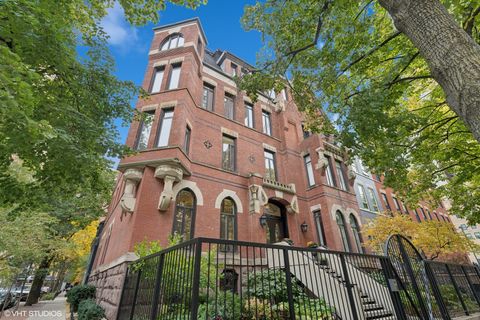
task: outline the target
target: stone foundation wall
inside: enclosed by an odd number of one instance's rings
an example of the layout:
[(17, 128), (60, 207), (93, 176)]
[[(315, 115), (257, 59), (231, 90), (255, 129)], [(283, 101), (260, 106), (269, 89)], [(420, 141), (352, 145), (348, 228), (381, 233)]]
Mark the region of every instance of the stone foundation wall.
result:
[(96, 287), (96, 293), (97, 303), (103, 307), (105, 311), (107, 320), (116, 320), (118, 309), (120, 302), (123, 285), (127, 267), (130, 261), (135, 260), (135, 257), (124, 257), (122, 259), (118, 259), (112, 263), (106, 266), (102, 266), (93, 271), (89, 278), (88, 283)]

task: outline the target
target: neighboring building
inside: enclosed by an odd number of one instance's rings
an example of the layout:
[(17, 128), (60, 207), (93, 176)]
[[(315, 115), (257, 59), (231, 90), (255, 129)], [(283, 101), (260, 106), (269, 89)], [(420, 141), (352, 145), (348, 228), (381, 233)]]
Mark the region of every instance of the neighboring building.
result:
[(420, 223), (427, 220), (435, 220), (448, 223), (451, 223), (447, 210), (441, 202), (439, 207), (434, 208), (426, 201), (420, 201), (415, 208), (408, 207), (403, 201), (400, 196), (396, 194), (394, 190), (385, 186), (382, 181), (382, 178), (375, 175), (375, 183), (377, 190), (380, 195), (382, 206), (388, 211), (399, 214), (408, 214), (412, 219), (412, 220)]
[(362, 252), (361, 236), (362, 220), (354, 193), (353, 180), (348, 177), (345, 155), (330, 137), (308, 133), (302, 130), (303, 115), (299, 111), (288, 89), (275, 93), (261, 94), (255, 103), (238, 89), (232, 78), (247, 73), (252, 66), (229, 52), (206, 50), (207, 40), (198, 18), (155, 28), (142, 88), (151, 93), (150, 97), (138, 101), (136, 108), (144, 114), (143, 120), (131, 123), (126, 144), (139, 152), (121, 160), (118, 169), (120, 173), (101, 235), (90, 281), (95, 284), (110, 318), (115, 310), (126, 262), (135, 258), (133, 252), (135, 244), (144, 240), (159, 240), (164, 247), (170, 234), (177, 233), (186, 240), (195, 237), (207, 237), (267, 243), (274, 243), (289, 237), (297, 246), (305, 246), (308, 241), (314, 241), (334, 250)]
[(374, 219), (379, 215), (383, 215), (385, 210), (380, 201), (374, 178), (367, 168), (363, 163), (360, 158), (356, 157), (353, 160), (350, 166), (355, 176), (354, 188), (358, 205), (360, 210), (362, 222), (365, 224)]
[[(459, 217), (455, 215), (451, 215), (450, 217), (453, 224), (458, 232), (462, 234), (469, 239), (473, 241), (478, 245), (480, 245), (480, 226), (475, 224), (476, 225), (470, 225), (466, 219)], [(471, 251), (468, 255), (470, 261), (476, 264), (480, 264), (479, 256)], [(446, 200), (446, 207), (449, 208), (450, 203)]]

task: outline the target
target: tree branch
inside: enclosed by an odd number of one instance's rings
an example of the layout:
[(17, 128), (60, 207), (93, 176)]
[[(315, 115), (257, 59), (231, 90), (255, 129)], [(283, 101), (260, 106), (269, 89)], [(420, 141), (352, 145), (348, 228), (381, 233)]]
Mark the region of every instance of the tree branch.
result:
[(345, 72), (349, 69), (354, 65), (362, 60), (375, 52), (381, 48), (385, 45), (390, 41), (394, 39), (402, 33), (398, 31), (391, 35), (381, 43), (368, 51), (367, 52), (348, 64), (345, 68), (341, 70), (340, 74), (337, 76), (339, 76)]
[(467, 19), (463, 24), (463, 28), (466, 32), (466, 33), (472, 37), (473, 32), (474, 24), (476, 18), (480, 13), (480, 6), (473, 10)]
[(415, 76), (400, 78), (396, 80), (391, 82), (387, 85), (389, 88), (394, 84), (404, 81), (412, 81), (420, 79), (430, 79), (434, 78), (430, 75), (421, 75), (419, 76)]
[(355, 17), (354, 20), (355, 22), (358, 18), (373, 1), (374, 0), (371, 0), (367, 2), (358, 13)]
[[(392, 81), (393, 83), (397, 80), (398, 80), (401, 75), (410, 65), (416, 58), (419, 54), (418, 50), (409, 60), (407, 63), (401, 70), (397, 75)], [(390, 88), (392, 84), (393, 85), (392, 83), (390, 86)]]

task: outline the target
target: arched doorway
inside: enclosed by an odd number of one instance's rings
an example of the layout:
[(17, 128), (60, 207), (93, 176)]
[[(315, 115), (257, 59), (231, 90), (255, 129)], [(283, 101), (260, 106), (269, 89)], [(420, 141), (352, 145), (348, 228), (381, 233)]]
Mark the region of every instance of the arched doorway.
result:
[(285, 238), (288, 238), (288, 231), (286, 217), (286, 209), (284, 205), (274, 200), (270, 200), (264, 207), (263, 215), (265, 216), (266, 222), (265, 226), (266, 234), (266, 239), (267, 243), (276, 243), (281, 241)]

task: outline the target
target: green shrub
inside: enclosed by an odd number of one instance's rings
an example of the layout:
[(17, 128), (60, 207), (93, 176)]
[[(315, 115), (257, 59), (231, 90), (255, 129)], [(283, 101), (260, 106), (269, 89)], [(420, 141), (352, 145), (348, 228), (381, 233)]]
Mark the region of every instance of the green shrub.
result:
[(41, 300), (54, 300), (56, 296), (56, 293), (52, 292), (44, 294), (41, 296)]
[(75, 313), (76, 311), (77, 313), (80, 302), (87, 299), (95, 299), (96, 289), (94, 286), (90, 285), (78, 285), (69, 290), (66, 296), (67, 296), (67, 301), (71, 306), (71, 307)]
[[(288, 301), (286, 276), (285, 271), (279, 268), (272, 269), (265, 269), (249, 276), (247, 283), (248, 289), (248, 296), (259, 298), (261, 300), (269, 300), (275, 303), (275, 304), (281, 302)], [(300, 298), (305, 295), (302, 287), (297, 284), (296, 280), (292, 275), (292, 293), (295, 298)]]
[(210, 319), (219, 320), (236, 320), (241, 319), (242, 313), (242, 302), (239, 296), (229, 291), (222, 291), (217, 293), (216, 297), (213, 295), (209, 296), (208, 300), (203, 303), (199, 305), (197, 319), (202, 320), (212, 320)]
[(78, 310), (78, 320), (100, 320), (104, 318), (105, 314), (104, 309), (100, 306), (96, 304), (95, 300), (91, 299), (86, 299), (88, 300), (82, 300), (79, 305)]
[(294, 304), (295, 315), (302, 319), (310, 320), (319, 319), (332, 319), (334, 312), (334, 308), (330, 307), (323, 299), (317, 298), (308, 298), (304, 297)]

